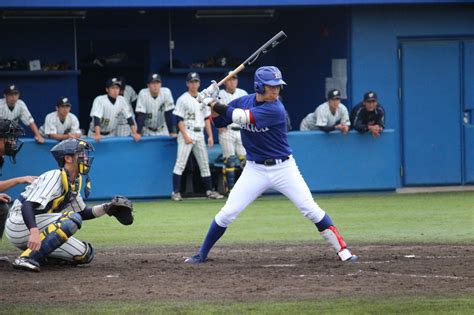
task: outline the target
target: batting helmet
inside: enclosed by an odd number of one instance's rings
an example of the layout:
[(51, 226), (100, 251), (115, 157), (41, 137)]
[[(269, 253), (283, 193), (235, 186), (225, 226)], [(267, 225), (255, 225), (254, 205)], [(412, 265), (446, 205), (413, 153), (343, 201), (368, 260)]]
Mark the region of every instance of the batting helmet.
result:
[(4, 119), (0, 119), (0, 138), (4, 138), (4, 144), (5, 142), (4, 151), (4, 155), (10, 156), (13, 163), (16, 163), (16, 158), (15, 160), (16, 155), (20, 150), (23, 144), (18, 138), (19, 137), (25, 135), (24, 130), (16, 121), (12, 120)]
[(277, 67), (271, 66), (265, 66), (257, 69), (255, 73), (254, 80), (254, 84), (255, 92), (262, 94), (264, 93), (264, 86), (266, 85), (273, 86), (286, 85), (286, 82), (282, 80), (282, 75), (280, 71)]
[(64, 167), (65, 162), (64, 157), (68, 155), (74, 155), (79, 154), (78, 159), (79, 173), (83, 175), (88, 173), (92, 164), (93, 158), (90, 154), (90, 152), (95, 150), (91, 144), (86, 141), (78, 139), (68, 139), (62, 141), (56, 145), (51, 149), (51, 153), (57, 162), (60, 167)]

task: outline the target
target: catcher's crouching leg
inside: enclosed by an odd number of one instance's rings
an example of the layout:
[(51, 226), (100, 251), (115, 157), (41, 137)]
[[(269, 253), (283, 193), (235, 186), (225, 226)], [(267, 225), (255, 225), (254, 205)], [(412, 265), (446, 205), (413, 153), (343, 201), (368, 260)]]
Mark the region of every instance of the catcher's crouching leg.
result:
[(40, 235), (41, 241), (41, 246), (39, 251), (33, 251), (28, 248), (13, 262), (13, 267), (19, 269), (38, 271), (40, 263), (50, 254), (59, 248), (68, 241), (68, 239), (80, 229), (82, 224), (82, 218), (80, 214), (73, 211), (67, 211), (57, 221), (47, 226)]

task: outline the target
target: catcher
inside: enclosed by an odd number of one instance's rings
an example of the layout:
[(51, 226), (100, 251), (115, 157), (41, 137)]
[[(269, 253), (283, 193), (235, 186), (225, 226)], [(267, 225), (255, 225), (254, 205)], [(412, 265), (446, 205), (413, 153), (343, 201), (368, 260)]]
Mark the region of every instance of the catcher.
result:
[(115, 217), (125, 226), (133, 223), (133, 205), (127, 198), (119, 196), (113, 198), (110, 202), (90, 207), (86, 206), (81, 196), (81, 190), (84, 175), (85, 181), (84, 191), (87, 198), (90, 188), (90, 181), (88, 175), (93, 159), (89, 154), (94, 150), (93, 146), (84, 140), (76, 139), (67, 139), (54, 146), (51, 151), (60, 168), (46, 172), (40, 176), (22, 192), (11, 208), (9, 217), (6, 224), (6, 234), (11, 243), (24, 251), (12, 264), (15, 269), (39, 272), (41, 264), (69, 264), (74, 265), (90, 263), (94, 257), (94, 250), (91, 244), (78, 240), (73, 236), (82, 225), (84, 220), (94, 219), (107, 214)]

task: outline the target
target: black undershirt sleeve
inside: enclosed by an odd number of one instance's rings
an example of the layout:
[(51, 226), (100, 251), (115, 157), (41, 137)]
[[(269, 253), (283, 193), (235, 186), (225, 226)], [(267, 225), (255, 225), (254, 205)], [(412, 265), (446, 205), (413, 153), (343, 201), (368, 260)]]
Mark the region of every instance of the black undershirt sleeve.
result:
[(95, 217), (92, 211), (92, 207), (86, 207), (85, 209), (79, 212), (83, 220), (87, 220), (94, 219)]
[(136, 116), (137, 128), (137, 132), (140, 133), (141, 133), (144, 126), (144, 123), (146, 118), (146, 114), (139, 112), (137, 112)]
[(213, 111), (220, 115), (221, 116), (225, 118), (227, 112), (228, 106), (220, 103), (216, 103), (213, 107)]
[(131, 117), (127, 118), (127, 121), (130, 126), (133, 126), (135, 124), (133, 119), (134, 118)]
[(175, 131), (173, 127), (172, 120), (172, 114), (173, 110), (167, 110), (169, 111), (165, 111), (164, 116), (165, 114), (165, 119), (166, 123), (169, 133), (174, 133)]
[(335, 126), (318, 126), (319, 129), (326, 132), (330, 132), (335, 130)]
[(34, 210), (40, 206), (40, 204), (35, 202), (25, 201), (22, 204), (22, 208), (21, 208), (23, 219), (25, 224), (29, 230), (32, 228), (36, 227), (36, 223), (35, 219)]
[(95, 116), (93, 117), (94, 123), (94, 127), (97, 126), (99, 126), (100, 128), (101, 124), (101, 119), (99, 117)]

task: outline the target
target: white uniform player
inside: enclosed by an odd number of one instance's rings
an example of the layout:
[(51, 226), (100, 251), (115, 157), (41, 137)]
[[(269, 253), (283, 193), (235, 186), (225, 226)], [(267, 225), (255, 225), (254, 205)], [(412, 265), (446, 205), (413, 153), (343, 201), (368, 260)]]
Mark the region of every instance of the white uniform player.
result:
[(143, 89), (139, 92), (136, 109), (137, 115), (137, 125), (138, 131), (144, 136), (169, 136), (171, 131), (171, 136), (176, 136), (175, 131), (168, 128), (172, 128), (171, 121), (172, 112), (175, 107), (173, 97), (170, 89), (161, 86), (161, 78), (159, 74), (153, 73), (148, 78), (148, 87)]
[(129, 105), (123, 96), (119, 95), (120, 91), (121, 83), (117, 78), (111, 78), (106, 83), (106, 88), (107, 94), (96, 97), (93, 104), (90, 115), (92, 119), (88, 136), (93, 138), (98, 142), (103, 137), (107, 137), (116, 136), (117, 134), (118, 116), (122, 113), (127, 119), (132, 136), (135, 141), (140, 141), (140, 136), (136, 130), (136, 126)]
[(20, 120), (25, 125), (30, 127), (33, 132), (35, 136), (36, 141), (40, 143), (44, 143), (44, 139), (41, 135), (36, 125), (34, 120), (25, 103), (19, 98), (20, 94), (19, 90), (16, 85), (10, 84), (5, 88), (4, 93), (4, 98), (0, 100), (0, 118), (11, 120), (18, 122)]
[[(137, 100), (137, 95), (134, 89), (129, 85), (125, 85), (125, 87), (121, 90), (121, 94), (125, 99), (126, 100), (128, 105), (129, 105), (129, 110), (132, 114), (133, 119), (135, 119), (134, 111), (133, 108), (132, 104)], [(122, 136), (126, 137), (131, 135), (131, 130), (126, 117), (125, 117), (123, 113), (120, 113), (119, 115), (117, 127), (117, 131), (116, 135), (118, 136)]]
[[(241, 128), (238, 124), (233, 123), (224, 128), (219, 128), (219, 143), (221, 147), (225, 166), (224, 172), (226, 181), (226, 189), (227, 191), (231, 190), (235, 182), (235, 169), (239, 160), (242, 163), (245, 159), (246, 152), (243, 146), (240, 132)], [(247, 92), (237, 87), (238, 83), (237, 75), (235, 75), (225, 82), (225, 89), (220, 90), (218, 99), (220, 103), (227, 104), (240, 97), (247, 95)]]
[(318, 106), (315, 112), (316, 118), (316, 125), (319, 129), (327, 132), (335, 130), (339, 130), (344, 134), (348, 132), (350, 127), (350, 120), (348, 111), (344, 104), (340, 103), (340, 92), (335, 89), (328, 92), (328, 101)]
[(67, 97), (63, 97), (58, 100), (56, 107), (56, 111), (48, 114), (45, 119), (44, 125), (40, 127), (40, 131), (43, 136), (58, 140), (62, 140), (70, 138), (80, 138), (82, 134), (80, 129), (79, 122), (78, 118), (74, 114), (70, 112), (71, 108), (71, 103)]
[(335, 227), (329, 215), (325, 213), (314, 200), (308, 187), (297, 166), (288, 142), (287, 127), (285, 108), (278, 98), (282, 87), (285, 83), (278, 68), (271, 66), (257, 69), (254, 79), (256, 93), (236, 99), (227, 105), (218, 103), (210, 97), (203, 100), (203, 103), (210, 104), (216, 116), (213, 122), (218, 126), (223, 127), (233, 122), (239, 123), (242, 129), (242, 139), (247, 152), (247, 163), (239, 179), (230, 194), (228, 200), (212, 221), (211, 225), (198, 253), (186, 259), (186, 263), (205, 263), (210, 250), (225, 232), (227, 227), (233, 222), (242, 211), (264, 192), (270, 189), (275, 189), (289, 198), (305, 217), (311, 221), (342, 261), (354, 261), (358, 258), (348, 249), (346, 243)]
[(177, 116), (178, 120), (179, 135), (177, 139), (178, 143), (178, 147), (177, 158), (173, 172), (173, 188), (172, 199), (176, 201), (182, 200), (180, 192), (182, 174), (184, 170), (190, 154), (192, 151), (197, 161), (205, 188), (207, 197), (214, 199), (221, 199), (223, 196), (212, 190), (212, 184), (207, 151), (203, 132), (205, 128), (208, 135), (208, 145), (213, 147), (213, 135), (209, 119), (211, 113), (209, 107), (198, 101), (198, 91), (200, 84), (200, 79), (198, 73), (192, 72), (187, 75), (186, 83), (189, 90), (178, 98), (173, 114)]

